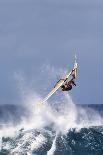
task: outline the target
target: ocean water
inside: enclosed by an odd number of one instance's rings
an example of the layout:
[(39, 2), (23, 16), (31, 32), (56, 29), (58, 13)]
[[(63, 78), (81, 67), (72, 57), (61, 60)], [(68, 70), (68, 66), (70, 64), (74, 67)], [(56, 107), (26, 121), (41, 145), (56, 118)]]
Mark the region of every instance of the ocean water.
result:
[(20, 106), (21, 105), (0, 105), (0, 124), (1, 122), (0, 129), (0, 155), (103, 155), (103, 120), (102, 122), (103, 116), (103, 105), (98, 104), (96, 105), (75, 105), (72, 100), (72, 99), (69, 95), (65, 95), (64, 98), (57, 103), (52, 105), (48, 103), (42, 107), (37, 108), (39, 107), (34, 103), (39, 102), (37, 96), (34, 102), (32, 98), (31, 100), (27, 100), (27, 104), (29, 101), (29, 107), (28, 104)]

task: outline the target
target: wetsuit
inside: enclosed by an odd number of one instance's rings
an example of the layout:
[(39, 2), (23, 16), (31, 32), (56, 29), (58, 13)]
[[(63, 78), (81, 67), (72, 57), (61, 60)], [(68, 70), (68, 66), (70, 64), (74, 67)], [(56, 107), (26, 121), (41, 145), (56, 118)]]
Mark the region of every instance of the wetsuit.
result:
[(63, 92), (64, 91), (68, 91), (72, 89), (72, 86), (76, 86), (75, 82), (72, 80), (67, 83), (66, 81), (66, 84), (61, 86)]

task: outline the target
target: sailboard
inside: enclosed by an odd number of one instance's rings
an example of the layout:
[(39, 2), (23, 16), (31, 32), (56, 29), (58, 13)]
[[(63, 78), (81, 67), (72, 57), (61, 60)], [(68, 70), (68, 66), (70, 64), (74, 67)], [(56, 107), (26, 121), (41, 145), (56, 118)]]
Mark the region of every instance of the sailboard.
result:
[(73, 69), (68, 73), (66, 75), (64, 78), (59, 80), (55, 86), (50, 92), (43, 100), (40, 104), (39, 102), (39, 105), (44, 104), (56, 91), (67, 81), (72, 74), (73, 72), (74, 77), (73, 78), (75, 79), (77, 75), (77, 71), (78, 65), (76, 61), (76, 57), (75, 60), (75, 61)]

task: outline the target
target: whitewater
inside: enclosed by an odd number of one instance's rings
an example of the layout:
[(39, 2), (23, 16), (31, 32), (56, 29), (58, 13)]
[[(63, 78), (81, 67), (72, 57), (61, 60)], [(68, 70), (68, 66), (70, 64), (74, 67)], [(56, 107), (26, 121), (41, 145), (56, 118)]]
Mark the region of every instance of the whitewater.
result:
[[(10, 106), (10, 111), (6, 111), (7, 106), (4, 107), (3, 114), (4, 118), (0, 118), (0, 155), (95, 155), (102, 155), (103, 151), (103, 118), (98, 111), (91, 108), (86, 108), (82, 106), (79, 106), (75, 104), (72, 97), (69, 93), (65, 92), (61, 94), (55, 94), (54, 97), (57, 95), (57, 98), (54, 100), (49, 100), (42, 106), (38, 106), (38, 103), (42, 101), (43, 99), (39, 93), (32, 91), (28, 91), (23, 99), (22, 105), (18, 105), (19, 108)], [(50, 68), (47, 68), (49, 76), (47, 77), (52, 77), (49, 75), (53, 75), (57, 76), (55, 70)], [(20, 76), (19, 77), (22, 84), (24, 82)], [(59, 70), (60, 74), (65, 71)], [(20, 90), (22, 90), (23, 94), (25, 90), (24, 88)], [(8, 122), (6, 117), (10, 120)], [(17, 79), (18, 77), (17, 73), (16, 75)], [(7, 120), (3, 122), (3, 119)], [(12, 115), (10, 114), (12, 110)], [(60, 91), (57, 93), (61, 93)], [(21, 83), (19, 86), (20, 87)]]
[[(70, 95), (66, 94), (64, 94), (63, 98), (59, 100), (58, 104), (51, 106), (53, 105), (48, 103), (50, 102), (46, 102), (42, 107), (38, 107), (38, 103), (41, 99), (39, 96), (34, 94), (35, 95), (30, 96), (26, 100), (27, 104), (25, 104), (26, 108), (27, 108), (30, 114), (29, 118), (27, 117), (22, 117), (21, 121), (20, 123), (16, 125), (10, 124), (6, 125), (4, 124), (0, 130), (0, 145), (1, 153), (3, 154), (16, 155), (50, 155), (54, 155), (79, 154), (74, 150), (76, 149), (81, 146), (82, 146), (83, 152), (87, 147), (87, 153), (85, 154), (92, 154), (89, 149), (89, 153), (88, 151), (88, 147), (92, 146), (92, 150), (95, 150), (95, 146), (100, 144), (95, 142), (95, 137), (100, 139), (98, 140), (103, 144), (103, 127), (102, 129), (103, 122), (102, 118), (98, 113), (91, 109), (86, 109), (82, 107), (77, 107), (74, 103)], [(96, 136), (97, 133), (102, 135), (101, 137)], [(103, 147), (98, 150), (100, 151), (103, 150)], [(72, 147), (76, 147), (75, 149)]]

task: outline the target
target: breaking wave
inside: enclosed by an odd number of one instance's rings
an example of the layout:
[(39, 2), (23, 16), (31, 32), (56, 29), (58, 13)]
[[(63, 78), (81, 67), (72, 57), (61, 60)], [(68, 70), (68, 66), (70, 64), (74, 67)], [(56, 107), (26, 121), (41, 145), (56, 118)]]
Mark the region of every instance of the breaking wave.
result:
[(1, 125), (0, 132), (0, 142), (1, 154), (20, 155), (56, 155), (74, 155), (78, 154), (78, 155), (82, 154), (89, 155), (94, 153), (97, 154), (101, 154), (103, 151), (103, 127), (102, 129), (103, 122), (102, 117), (97, 111), (92, 108), (86, 107), (88, 108), (85, 108), (81, 106), (76, 106), (73, 102), (72, 98), (67, 94), (65, 94), (58, 102), (58, 104), (56, 103), (52, 105), (52, 104), (47, 103), (40, 107), (39, 108), (38, 104), (41, 100), (39, 96), (38, 98), (38, 95), (33, 95), (26, 98), (25, 103), (25, 107), (23, 112), (21, 116), (19, 115), (20, 119), (17, 124), (14, 123), (16, 120), (5, 125), (5, 123)]
[[(103, 126), (102, 128), (103, 122), (103, 106), (97, 107), (99, 106), (89, 106), (77, 105), (73, 103), (72, 97), (68, 94), (64, 92), (61, 96), (60, 92), (56, 94), (57, 98), (53, 100), (47, 102), (42, 106), (37, 105), (42, 99), (38, 94), (32, 93), (31, 89), (29, 91), (25, 89), (25, 83), (21, 75), (15, 74), (15, 76), (19, 82), (19, 88), (23, 97), (22, 105), (1, 105), (0, 108), (0, 155), (95, 155), (102, 155), (103, 149)], [(55, 69), (46, 68), (51, 72), (47, 73), (55, 72)], [(25, 94), (24, 88), (27, 92)], [(61, 69), (59, 72), (61, 75)], [(60, 94), (60, 96), (57, 95)], [(51, 74), (54, 75), (56, 74)]]

